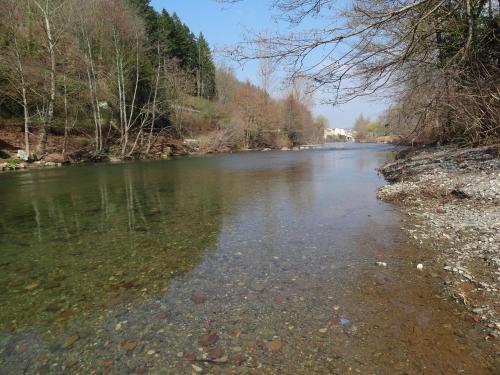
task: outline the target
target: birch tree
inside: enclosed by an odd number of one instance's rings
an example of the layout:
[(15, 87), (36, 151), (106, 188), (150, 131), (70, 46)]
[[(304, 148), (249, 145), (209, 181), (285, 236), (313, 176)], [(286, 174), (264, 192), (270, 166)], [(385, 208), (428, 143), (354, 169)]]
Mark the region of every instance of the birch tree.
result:
[(33, 3), (38, 12), (35, 13), (44, 31), (45, 43), (49, 61), (48, 65), (49, 77), (47, 98), (45, 98), (46, 102), (43, 109), (39, 111), (42, 119), (42, 125), (39, 133), (38, 142), (35, 154), (37, 158), (42, 158), (45, 152), (47, 141), (48, 131), (53, 122), (54, 116), (54, 108), (56, 97), (56, 48), (58, 39), (56, 34), (61, 32), (61, 30), (55, 31), (55, 19), (57, 15), (64, 3), (63, 1), (49, 0), (33, 0)]

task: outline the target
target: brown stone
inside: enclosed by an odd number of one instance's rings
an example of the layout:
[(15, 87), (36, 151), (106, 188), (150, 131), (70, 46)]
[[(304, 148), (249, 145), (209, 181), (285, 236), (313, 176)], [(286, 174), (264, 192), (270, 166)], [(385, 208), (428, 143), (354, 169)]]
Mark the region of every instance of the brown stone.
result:
[(204, 346), (204, 347), (209, 346), (215, 343), (219, 340), (219, 337), (216, 332), (210, 332), (210, 333), (200, 336), (198, 340), (199, 345)]
[(272, 296), (273, 301), (278, 304), (283, 304), (285, 301), (284, 297), (279, 293), (273, 293)]
[(128, 352), (134, 350), (137, 345), (137, 341), (127, 340), (125, 341), (124, 341), (120, 344), (123, 349)]
[(114, 362), (112, 359), (101, 359), (96, 362), (101, 366), (106, 367), (112, 366)]
[(196, 355), (192, 353), (188, 353), (182, 356), (183, 359), (189, 361), (195, 361), (196, 359)]
[(281, 341), (276, 340), (272, 340), (267, 342), (266, 343), (266, 347), (268, 350), (273, 352), (276, 351), (280, 350), (282, 348), (282, 344)]
[(26, 343), (22, 343), (24, 344), (17, 345), (15, 350), (16, 350), (17, 353), (22, 353), (26, 352), (27, 348), (28, 348)]
[(251, 292), (249, 292), (246, 297), (248, 299), (246, 300), (252, 301), (256, 300), (258, 297), (259, 296), (255, 293)]
[(240, 338), (241, 332), (242, 331), (237, 330), (230, 330), (228, 333), (229, 336), (238, 338), (239, 336)]
[(159, 321), (167, 319), (168, 315), (166, 312), (162, 312), (158, 313), (155, 317), (156, 320)]
[(65, 310), (60, 313), (60, 317), (65, 318), (70, 317), (74, 315), (75, 315), (75, 311), (72, 309), (67, 309)]
[(196, 292), (191, 296), (191, 301), (196, 304), (200, 304), (204, 303), (207, 299), (207, 295), (204, 293), (200, 291)]
[(67, 360), (64, 365), (65, 369), (70, 369), (76, 366), (78, 363), (79, 362), (78, 359), (69, 359), (71, 360)]
[(236, 355), (232, 355), (230, 358), (231, 361), (238, 366), (242, 366), (240, 365), (246, 360), (239, 354), (234, 354)]
[(209, 351), (208, 355), (209, 357), (209, 359), (213, 360), (221, 358), (224, 354), (224, 353), (221, 347), (217, 346)]

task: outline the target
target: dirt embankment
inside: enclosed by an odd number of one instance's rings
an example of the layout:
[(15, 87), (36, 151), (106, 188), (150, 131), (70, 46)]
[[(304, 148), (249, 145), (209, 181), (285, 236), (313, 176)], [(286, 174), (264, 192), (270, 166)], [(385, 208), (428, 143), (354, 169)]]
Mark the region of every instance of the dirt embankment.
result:
[[(94, 152), (93, 139), (84, 129), (72, 129), (71, 134), (65, 141), (63, 130), (53, 130), (49, 135), (45, 154), (42, 160), (32, 163), (24, 163), (18, 159), (17, 150), (24, 150), (24, 130), (22, 126), (8, 125), (0, 125), (0, 171), (4, 170), (19, 169), (31, 167), (58, 166), (64, 164), (87, 163), (118, 161), (122, 159), (166, 159), (174, 155), (184, 155), (193, 152), (193, 147), (179, 139), (175, 139), (166, 135), (155, 135), (149, 152), (146, 156), (144, 151), (147, 147), (147, 137), (139, 138), (134, 152), (124, 158), (114, 155), (121, 155), (117, 140), (109, 139), (105, 153), (96, 156)], [(34, 130), (30, 135), (30, 144), (33, 152), (37, 143), (37, 135)]]
[(378, 195), (380, 199), (400, 204), (411, 217), (404, 226), (410, 236), (419, 245), (435, 249), (436, 259), (429, 260), (429, 267), (445, 274), (443, 281), (450, 296), (459, 303), (464, 304), (472, 314), (474, 320), (483, 322), (488, 326), (486, 339), (498, 338), (500, 334), (500, 171), (499, 146), (463, 149), (447, 147), (411, 152), (401, 159), (384, 166), (380, 171), (391, 184), (380, 189)]

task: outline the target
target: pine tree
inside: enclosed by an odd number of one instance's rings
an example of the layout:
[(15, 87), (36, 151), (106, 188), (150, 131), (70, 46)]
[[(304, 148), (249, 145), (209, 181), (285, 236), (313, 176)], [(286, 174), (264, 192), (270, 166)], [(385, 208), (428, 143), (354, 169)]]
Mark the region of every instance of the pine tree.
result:
[(198, 96), (202, 96), (208, 98), (213, 98), (215, 95), (215, 65), (214, 65), (210, 49), (208, 43), (201, 32), (197, 40), (197, 50), (198, 54), (197, 65), (197, 82), (198, 90), (197, 92)]
[(144, 21), (149, 47), (151, 62), (155, 59), (157, 49), (158, 45), (162, 54), (166, 57), (177, 60), (182, 68), (192, 74), (196, 80), (197, 84), (197, 89), (193, 94), (207, 98), (213, 98), (216, 92), (215, 85), (215, 67), (209, 45), (201, 32), (197, 39), (187, 25), (183, 23), (175, 12), (171, 16), (164, 8), (161, 13), (156, 12), (150, 4), (150, 0), (128, 0), (129, 4), (136, 9), (138, 13)]

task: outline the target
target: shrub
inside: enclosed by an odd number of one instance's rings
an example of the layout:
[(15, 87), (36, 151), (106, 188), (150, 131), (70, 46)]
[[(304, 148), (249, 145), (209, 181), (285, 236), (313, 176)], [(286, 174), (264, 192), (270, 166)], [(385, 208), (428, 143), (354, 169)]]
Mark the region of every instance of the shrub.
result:
[(10, 157), (11, 158), (6, 159), (5, 162), (10, 165), (14, 165), (12, 166), (18, 165), (20, 164), (20, 160)]

